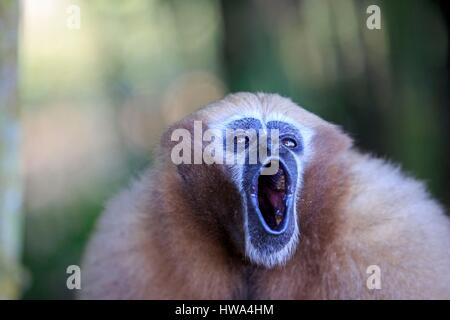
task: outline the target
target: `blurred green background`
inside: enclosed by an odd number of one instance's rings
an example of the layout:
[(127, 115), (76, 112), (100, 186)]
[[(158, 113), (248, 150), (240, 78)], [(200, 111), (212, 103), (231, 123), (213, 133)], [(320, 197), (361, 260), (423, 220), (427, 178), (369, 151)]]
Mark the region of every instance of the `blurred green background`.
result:
[[(14, 44), (0, 47), (0, 70), (17, 68), (17, 89), (7, 86), (10, 97), (8, 114), (3, 108), (0, 126), (7, 127), (16, 122), (20, 125), (20, 141), (3, 134), (0, 157), (9, 162), (5, 146), (20, 156), (22, 169), (9, 166), (2, 175), (1, 192), (13, 189), (21, 192), (13, 209), (2, 205), (3, 211), (17, 212), (16, 218), (7, 220), (8, 214), (0, 215), (0, 229), (15, 241), (13, 259), (21, 262), (22, 270), (0, 259), (0, 297), (2, 279), (20, 279), (18, 288), (8, 297), (73, 299), (74, 292), (66, 288), (66, 266), (79, 263), (86, 242), (105, 201), (115, 193), (152, 161), (152, 151), (163, 129), (170, 123), (229, 92), (242, 91), (276, 92), (289, 97), (307, 109), (332, 122), (339, 124), (353, 136), (359, 148), (401, 164), (404, 170), (426, 182), (432, 194), (448, 208), (450, 204), (450, 124), (449, 91), (449, 9), (447, 1), (401, 0), (392, 1), (322, 0), (239, 1), (235, 0), (131, 0), (127, 1), (85, 0), (25, 0), (16, 5), (16, 1), (0, 0), (0, 42)], [(370, 30), (366, 27), (367, 7), (376, 3), (381, 9), (381, 30)], [(80, 29), (70, 26), (73, 11), (71, 5), (80, 7)], [(0, 84), (11, 81), (11, 76), (3, 72)]]

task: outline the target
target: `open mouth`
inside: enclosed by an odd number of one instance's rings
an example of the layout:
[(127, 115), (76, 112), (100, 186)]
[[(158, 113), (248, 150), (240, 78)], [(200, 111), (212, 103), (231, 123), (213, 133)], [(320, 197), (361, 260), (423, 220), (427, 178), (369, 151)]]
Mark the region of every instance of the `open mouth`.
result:
[[(275, 174), (269, 175), (258, 174), (257, 178), (254, 179), (254, 189), (258, 193), (254, 196), (255, 200), (254, 203), (256, 206), (258, 217), (265, 230), (272, 234), (280, 234), (284, 232), (288, 224), (290, 207), (292, 195), (291, 180), (288, 172), (280, 161), (278, 163), (278, 170)], [(267, 168), (270, 164), (266, 164), (262, 169)]]

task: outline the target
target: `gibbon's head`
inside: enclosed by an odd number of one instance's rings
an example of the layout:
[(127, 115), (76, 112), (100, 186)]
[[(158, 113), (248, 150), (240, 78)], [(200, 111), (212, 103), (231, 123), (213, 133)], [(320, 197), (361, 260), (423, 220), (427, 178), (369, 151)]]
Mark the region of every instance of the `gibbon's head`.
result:
[[(322, 171), (340, 152), (350, 147), (351, 141), (334, 126), (301, 108), (288, 99), (275, 94), (238, 93), (229, 95), (192, 114), (175, 124), (163, 135), (162, 142), (164, 162), (175, 165), (180, 189), (193, 213), (200, 232), (211, 234), (225, 234), (237, 250), (255, 264), (269, 268), (284, 264), (294, 253), (302, 234), (302, 210), (306, 211), (308, 204), (301, 201), (306, 192), (317, 192), (308, 187), (308, 170)], [(311, 185), (320, 185), (324, 181), (317, 181)]]

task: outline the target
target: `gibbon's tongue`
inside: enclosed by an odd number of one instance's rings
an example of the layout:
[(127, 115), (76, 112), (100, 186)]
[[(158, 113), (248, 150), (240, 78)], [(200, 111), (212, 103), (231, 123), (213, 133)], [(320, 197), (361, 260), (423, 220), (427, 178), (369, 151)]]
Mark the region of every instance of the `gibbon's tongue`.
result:
[(278, 171), (275, 175), (261, 175), (258, 180), (258, 198), (259, 208), (267, 224), (271, 229), (276, 230), (285, 217), (286, 206), (285, 202), (286, 198), (286, 178), (284, 170), (280, 167)]
[(277, 226), (281, 223), (284, 213), (284, 193), (271, 190), (267, 190), (267, 192), (268, 198), (274, 210), (275, 220)]

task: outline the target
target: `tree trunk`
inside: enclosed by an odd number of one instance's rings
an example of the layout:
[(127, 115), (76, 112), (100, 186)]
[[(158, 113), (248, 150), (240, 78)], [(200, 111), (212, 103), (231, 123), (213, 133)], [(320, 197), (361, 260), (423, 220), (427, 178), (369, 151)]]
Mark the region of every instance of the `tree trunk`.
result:
[(13, 0), (1, 0), (0, 5), (0, 299), (13, 299), (19, 297), (21, 285), (21, 270), (20, 266), (22, 238), (22, 224), (21, 207), (22, 199), (20, 169), (19, 138), (19, 125), (17, 99), (17, 46), (19, 15), (19, 1)]

